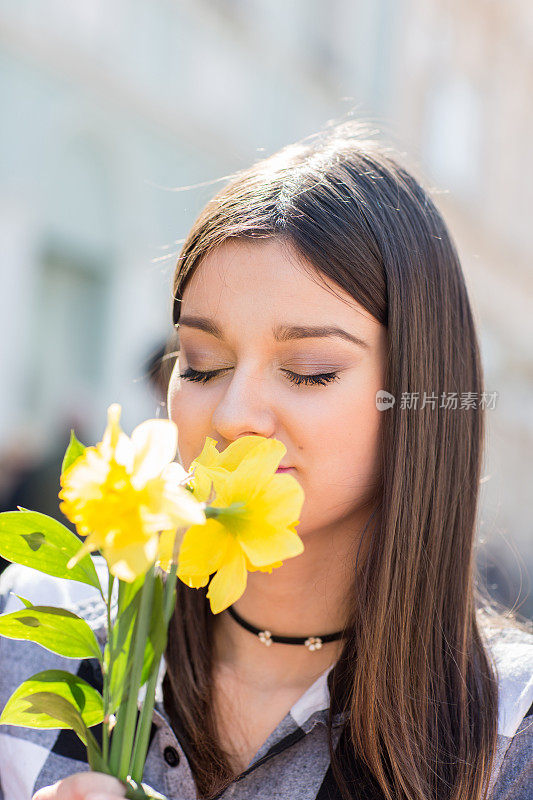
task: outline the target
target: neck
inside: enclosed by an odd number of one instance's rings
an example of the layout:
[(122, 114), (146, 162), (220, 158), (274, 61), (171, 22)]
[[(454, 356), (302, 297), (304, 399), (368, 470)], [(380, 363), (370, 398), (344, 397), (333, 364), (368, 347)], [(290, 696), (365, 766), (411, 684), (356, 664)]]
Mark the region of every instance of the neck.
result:
[[(269, 629), (273, 635), (297, 637), (319, 636), (342, 630), (347, 621), (358, 539), (354, 536), (352, 519), (351, 532), (336, 525), (335, 530), (323, 529), (302, 535), (305, 551), (296, 558), (285, 561), (282, 567), (274, 570), (271, 574), (258, 572), (248, 573), (247, 590), (234, 605), (235, 611), (248, 622), (262, 630)], [(238, 672), (242, 679), (257, 684), (267, 683), (285, 686), (307, 684), (317, 677), (338, 659), (343, 645), (342, 640), (323, 644), (322, 649), (311, 652), (306, 647), (274, 643), (268, 648), (253, 634), (241, 627), (226, 611), (215, 618), (214, 661), (217, 668)]]

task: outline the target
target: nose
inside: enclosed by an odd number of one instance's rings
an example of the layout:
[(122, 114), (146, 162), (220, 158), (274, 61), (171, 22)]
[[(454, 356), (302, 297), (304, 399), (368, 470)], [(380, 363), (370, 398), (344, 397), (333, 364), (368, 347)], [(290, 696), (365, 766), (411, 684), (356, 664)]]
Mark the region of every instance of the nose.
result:
[(245, 435), (258, 435), (269, 438), (274, 436), (276, 427), (276, 415), (266, 389), (265, 383), (257, 373), (235, 370), (230, 381), (215, 408), (212, 417), (212, 425), (219, 438), (226, 440), (228, 444)]

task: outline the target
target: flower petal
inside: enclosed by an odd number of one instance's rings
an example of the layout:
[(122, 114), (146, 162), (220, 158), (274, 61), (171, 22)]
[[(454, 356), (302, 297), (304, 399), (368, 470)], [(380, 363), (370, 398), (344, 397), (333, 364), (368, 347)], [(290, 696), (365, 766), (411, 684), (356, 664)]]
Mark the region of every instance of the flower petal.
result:
[(178, 574), (197, 575), (209, 575), (215, 572), (224, 561), (228, 547), (233, 541), (232, 535), (215, 519), (208, 519), (204, 525), (193, 525), (188, 529), (183, 538), (179, 553), (179, 565)]
[(266, 437), (252, 435), (241, 437), (233, 442), (224, 450), (220, 453), (216, 465), (233, 472), (239, 466), (243, 459), (253, 452), (254, 449), (263, 441), (267, 441)]
[(76, 500), (87, 491), (91, 497), (100, 496), (102, 485), (106, 482), (110, 468), (109, 461), (103, 458), (96, 447), (87, 447), (84, 452), (60, 477), (60, 483), (62, 487), (59, 497), (66, 500), (72, 498)]
[(232, 551), (231, 556), (217, 572), (210, 582), (207, 596), (210, 600), (211, 610), (213, 614), (219, 613), (227, 608), (242, 596), (246, 588), (247, 578), (247, 574), (244, 556), (235, 542), (232, 547)]
[(194, 495), (200, 502), (205, 502), (209, 499), (212, 489), (212, 478), (211, 469), (218, 469), (218, 462), (220, 458), (220, 454), (216, 448), (217, 441), (207, 436), (203, 449), (199, 456), (193, 460), (190, 466), (190, 471), (193, 472), (192, 485)]
[(89, 536), (82, 545), (75, 555), (71, 557), (67, 564), (67, 568), (71, 569), (79, 563), (86, 555), (99, 549), (99, 545)]
[(302, 553), (304, 549), (303, 541), (294, 531), (288, 528), (279, 530), (258, 524), (257, 526), (249, 527), (246, 531), (242, 531), (239, 536), (239, 543), (251, 563), (257, 567), (265, 567), (288, 558), (296, 556)]
[(217, 441), (207, 436), (203, 448), (197, 459), (196, 457), (191, 464), (191, 470), (195, 464), (198, 463), (204, 466), (215, 466), (218, 462), (220, 455), (219, 451), (216, 448)]
[(174, 461), (172, 461), (163, 468), (161, 476), (167, 481), (182, 485), (189, 479), (189, 475), (182, 465)]
[(178, 437), (178, 430), (176, 424), (170, 420), (158, 419), (152, 419), (142, 423), (135, 428), (131, 436), (131, 440), (134, 450), (134, 458), (132, 472), (132, 484), (138, 489), (142, 488), (149, 480), (157, 477), (168, 464), (173, 461), (176, 452)]
[(281, 460), (286, 452), (286, 447), (278, 439), (263, 439), (243, 459), (232, 474), (232, 478), (236, 487), (238, 486), (239, 495), (248, 501), (259, 491), (263, 488), (264, 484), (275, 474)]
[(259, 571), (264, 572), (271, 574), (273, 570), (274, 569), (283, 566), (283, 561), (279, 561), (272, 564), (262, 567), (255, 568)]
[(133, 462), (133, 450), (130, 440), (120, 428), (121, 405), (115, 403), (108, 408), (107, 417), (107, 425), (102, 440), (97, 444), (95, 448), (104, 459), (108, 461), (114, 460), (130, 470)]
[(253, 511), (259, 518), (264, 520), (274, 527), (285, 527), (299, 518), (305, 497), (302, 487), (293, 475), (280, 473), (273, 475), (249, 504)]
[(154, 536), (142, 543), (123, 546), (116, 549), (109, 547), (103, 549), (103, 553), (109, 567), (110, 573), (121, 580), (128, 582), (132, 582), (138, 577), (144, 575), (155, 560), (157, 555), (158, 540), (158, 536)]
[(143, 492), (142, 501), (140, 508), (140, 516), (148, 531), (153, 532), (191, 525), (202, 525), (205, 521), (205, 515), (202, 504), (187, 490), (183, 487), (166, 481), (161, 478), (156, 478), (147, 483)]
[(274, 568), (278, 568), (284, 565), (282, 561), (278, 561), (268, 565), (259, 567), (253, 565), (248, 558), (245, 553), (246, 568), (249, 572), (253, 572), (258, 571), (271, 573)]
[(178, 571), (177, 575), (182, 582), (186, 584), (189, 588), (193, 588), (198, 589), (206, 586), (209, 580), (210, 575), (187, 575)]
[(164, 530), (160, 532), (158, 548), (158, 560), (161, 567), (164, 571), (169, 571), (172, 563), (177, 563), (179, 550), (186, 529), (180, 529)]
[(107, 424), (101, 444), (102, 443), (112, 451), (115, 449), (119, 438), (122, 432), (120, 426), (121, 407), (120, 404), (115, 403), (108, 407), (107, 414)]
[[(198, 466), (196, 470), (201, 470), (200, 480), (209, 482), (210, 488), (209, 492), (205, 498), (205, 502), (217, 507), (225, 507), (229, 505), (233, 502), (235, 491), (235, 485), (233, 479), (233, 473), (221, 468), (215, 467), (210, 467), (206, 468)], [(197, 495), (196, 490), (193, 494)], [(210, 496), (213, 491), (214, 495)]]
[(212, 480), (211, 469), (205, 467), (197, 462), (193, 462), (194, 474), (191, 483), (194, 495), (197, 500), (201, 502), (206, 502), (210, 497), (212, 489)]

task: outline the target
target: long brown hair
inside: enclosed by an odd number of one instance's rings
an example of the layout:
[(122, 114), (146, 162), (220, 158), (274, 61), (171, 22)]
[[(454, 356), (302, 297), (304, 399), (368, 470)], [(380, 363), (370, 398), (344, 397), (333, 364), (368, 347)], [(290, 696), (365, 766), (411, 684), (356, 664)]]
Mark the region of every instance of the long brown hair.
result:
[[(179, 322), (181, 297), (188, 280), (205, 255), (230, 237), (277, 237), (288, 241), (314, 268), (314, 274), (332, 279), (388, 329), (388, 346), (385, 387), (397, 400), (382, 416), (380, 497), (366, 532), (368, 549), (353, 586), (348, 636), (341, 656), (330, 676), (330, 749), (335, 777), (345, 798), (352, 797), (346, 760), (333, 750), (331, 720), (334, 712), (345, 712), (348, 750), (363, 762), (387, 800), (481, 800), (486, 797), (497, 732), (497, 682), (485, 645), (480, 617), (487, 602), (479, 596), (475, 562), (475, 532), (484, 432), (483, 410), (478, 402), (464, 408), (446, 407), (442, 394), (483, 391), (482, 371), (474, 322), (458, 257), (443, 219), (425, 190), (389, 149), (364, 134), (356, 123), (343, 123), (293, 145), (237, 174), (201, 212), (182, 248), (174, 279), (174, 324)], [(165, 705), (189, 758), (200, 796), (210, 797), (234, 778), (217, 738), (211, 700), (211, 615), (204, 591), (180, 585), (166, 653)], [(401, 407), (404, 395), (418, 394), (417, 408)]]

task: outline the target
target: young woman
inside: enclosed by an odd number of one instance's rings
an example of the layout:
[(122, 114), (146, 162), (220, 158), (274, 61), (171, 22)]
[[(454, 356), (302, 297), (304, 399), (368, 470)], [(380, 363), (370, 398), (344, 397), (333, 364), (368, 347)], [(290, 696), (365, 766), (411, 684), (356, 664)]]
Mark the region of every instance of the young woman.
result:
[[(496, 613), (479, 592), (475, 567), (476, 518), (484, 433), (484, 389), (476, 333), (462, 272), (446, 226), (427, 194), (389, 150), (362, 135), (356, 125), (344, 124), (291, 146), (240, 173), (204, 209), (183, 247), (174, 282), (174, 320), (179, 338), (179, 354), (169, 382), (168, 412), (179, 428), (179, 458), (187, 468), (209, 435), (223, 448), (240, 437), (252, 434), (280, 439), (288, 448), (281, 467), (290, 470), (306, 492), (299, 530), (306, 551), (269, 574), (250, 572), (245, 593), (228, 611), (212, 616), (204, 591), (179, 585), (176, 613), (171, 623), (162, 698), (155, 720), (144, 781), (170, 798), (272, 799), (355, 798), (397, 800), (525, 800), (531, 796), (533, 637), (525, 624)], [(36, 800), (102, 800), (125, 795), (118, 780), (85, 772), (66, 733), (41, 739), (32, 732), (32, 746), (41, 748), (40, 770), (32, 777)], [(475, 393), (476, 403), (461, 403), (463, 393)], [(0, 766), (3, 783), (14, 772)]]

